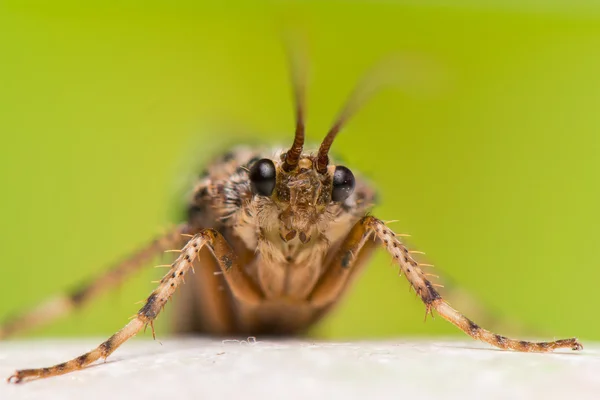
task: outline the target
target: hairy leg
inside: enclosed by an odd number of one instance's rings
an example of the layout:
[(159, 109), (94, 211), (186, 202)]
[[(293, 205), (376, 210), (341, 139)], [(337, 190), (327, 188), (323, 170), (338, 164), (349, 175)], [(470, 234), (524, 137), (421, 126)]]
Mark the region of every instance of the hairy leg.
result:
[(8, 378), (9, 382), (18, 383), (24, 380), (50, 377), (68, 373), (81, 369), (101, 358), (105, 359), (121, 345), (148, 325), (152, 327), (153, 322), (182, 282), (185, 275), (193, 266), (194, 261), (198, 258), (199, 251), (205, 246), (212, 252), (220, 267), (228, 284), (236, 298), (252, 304), (259, 302), (262, 296), (258, 289), (253, 285), (237, 262), (237, 257), (220, 233), (212, 229), (205, 229), (191, 238), (183, 248), (179, 256), (172, 265), (169, 271), (161, 280), (159, 285), (148, 297), (145, 304), (127, 325), (93, 350), (69, 361), (47, 368), (28, 369), (16, 371), (14, 375)]
[(311, 295), (311, 302), (317, 306), (325, 306), (331, 303), (339, 296), (352, 272), (355, 262), (367, 240), (373, 235), (376, 240), (381, 243), (392, 257), (426, 306), (426, 313), (431, 313), (434, 309), (442, 317), (456, 326), (474, 339), (483, 341), (500, 348), (526, 352), (546, 352), (561, 348), (570, 348), (574, 350), (582, 350), (582, 345), (575, 338), (559, 340), (550, 342), (531, 342), (511, 339), (494, 333), (482, 328), (449, 305), (436, 290), (404, 244), (398, 238), (383, 222), (371, 216), (367, 216), (361, 219), (353, 228), (337, 253), (328, 269)]
[(83, 306), (103, 293), (121, 283), (134, 272), (142, 268), (166, 250), (181, 246), (184, 241), (181, 235), (187, 232), (187, 225), (181, 225), (164, 235), (156, 239), (145, 247), (141, 249), (125, 260), (117, 264), (91, 282), (80, 286), (74, 291), (47, 299), (32, 309), (8, 319), (0, 325), (0, 339), (20, 333), (38, 327), (45, 325)]

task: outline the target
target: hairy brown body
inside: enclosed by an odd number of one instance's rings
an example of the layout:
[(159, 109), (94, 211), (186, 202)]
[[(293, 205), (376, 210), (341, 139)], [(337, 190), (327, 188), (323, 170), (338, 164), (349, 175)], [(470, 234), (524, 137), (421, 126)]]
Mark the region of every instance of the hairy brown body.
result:
[[(260, 153), (253, 149), (243, 147), (234, 150), (212, 163), (194, 190), (188, 209), (189, 233), (196, 233), (205, 228), (214, 228), (222, 234), (242, 262), (244, 271), (260, 293), (262, 300), (257, 304), (246, 304), (237, 300), (211, 257), (202, 257), (202, 272), (198, 272), (181, 288), (183, 301), (177, 303), (182, 307), (176, 311), (174, 330), (185, 333), (236, 334), (250, 335), (267, 334), (297, 334), (305, 331), (330, 309), (329, 305), (315, 305), (310, 302), (310, 295), (352, 227), (374, 204), (374, 192), (363, 180), (358, 180), (353, 194), (342, 203), (327, 205), (326, 211), (317, 216), (308, 214), (300, 205), (287, 213), (293, 213), (294, 223), (280, 230), (280, 214), (288, 205), (287, 201), (282, 207), (260, 199), (253, 201), (248, 175), (252, 163), (269, 156), (280, 160), (285, 150), (276, 150)], [(284, 198), (292, 181), (288, 178), (279, 180), (278, 186)], [(313, 157), (306, 157), (299, 161), (308, 171), (312, 170)], [(319, 184), (314, 177), (304, 177), (310, 189)], [(361, 252), (366, 260), (374, 242)], [(224, 310), (215, 314), (215, 309)]]

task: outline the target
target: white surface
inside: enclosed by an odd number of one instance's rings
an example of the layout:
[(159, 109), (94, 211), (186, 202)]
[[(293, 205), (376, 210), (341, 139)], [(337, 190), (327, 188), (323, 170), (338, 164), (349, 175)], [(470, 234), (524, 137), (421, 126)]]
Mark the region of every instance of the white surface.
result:
[[(350, 342), (346, 343), (295, 341), (251, 341), (247, 342), (200, 339), (168, 338), (160, 343), (146, 340), (135, 340), (119, 349), (107, 361), (68, 375), (17, 385), (10, 385), (0, 381), (0, 399), (152, 399), (156, 398), (189, 399), (269, 399), (274, 398), (297, 399), (362, 399), (366, 398), (445, 399), (594, 399), (600, 399), (600, 347), (587, 344), (582, 352), (563, 351), (552, 354), (526, 354), (500, 351), (483, 344), (470, 341), (428, 341), (402, 340), (383, 342)], [(7, 378), (16, 368), (43, 367), (63, 362), (96, 346), (100, 341), (73, 340), (69, 341), (0, 342), (0, 378)]]

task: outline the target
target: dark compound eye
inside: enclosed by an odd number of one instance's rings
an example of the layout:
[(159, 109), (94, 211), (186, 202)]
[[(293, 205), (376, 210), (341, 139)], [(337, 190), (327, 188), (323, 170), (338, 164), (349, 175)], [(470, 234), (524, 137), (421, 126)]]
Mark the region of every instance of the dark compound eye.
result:
[(274, 163), (269, 159), (261, 159), (253, 164), (250, 170), (249, 175), (252, 192), (262, 196), (270, 196), (275, 188), (276, 182), (276, 169)]
[(355, 181), (353, 173), (347, 168), (343, 166), (337, 166), (334, 173), (333, 178), (332, 201), (337, 202), (343, 201), (349, 197), (352, 193), (354, 189), (355, 185)]

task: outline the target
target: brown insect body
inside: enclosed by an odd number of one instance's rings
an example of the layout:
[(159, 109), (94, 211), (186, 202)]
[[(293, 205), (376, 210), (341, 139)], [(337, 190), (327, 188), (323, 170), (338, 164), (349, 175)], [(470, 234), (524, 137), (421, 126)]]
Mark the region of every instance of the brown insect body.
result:
[[(14, 382), (60, 375), (81, 369), (101, 358), (106, 358), (122, 344), (148, 326), (153, 327), (153, 322), (176, 291), (182, 287), (175, 324), (177, 332), (202, 332), (225, 335), (238, 334), (295, 334), (307, 329), (335, 305), (376, 245), (384, 248), (426, 306), (426, 313), (436, 312), (468, 335), (503, 349), (543, 352), (561, 348), (583, 349), (576, 338), (545, 342), (530, 342), (511, 339), (485, 330), (450, 306), (437, 291), (420, 264), (396, 234), (380, 220), (366, 213), (374, 202), (374, 192), (344, 166), (330, 164), (328, 153), (335, 137), (356, 107), (357, 100), (352, 96), (315, 154), (304, 153), (304, 100), (302, 81), (295, 79), (296, 109), (296, 127), (294, 141), (289, 150), (275, 152), (272, 157), (265, 157), (248, 149), (241, 148), (227, 154), (210, 167), (195, 189), (188, 208), (188, 221), (116, 266), (97, 280), (67, 295), (59, 296), (0, 326), (0, 338), (51, 320), (89, 301), (103, 291), (122, 281), (128, 273), (144, 266), (153, 255), (174, 247), (179, 255), (142, 307), (128, 324), (93, 350), (71, 360), (51, 367), (16, 371), (8, 380)], [(183, 285), (185, 276), (192, 282)]]
[[(288, 172), (283, 169), (285, 150), (273, 151), (269, 157), (242, 147), (228, 153), (209, 168), (205, 176), (195, 190), (189, 208), (189, 231), (195, 233), (208, 226), (218, 230), (231, 245), (237, 255), (244, 259), (244, 272), (264, 297), (260, 303), (251, 305), (237, 301), (221, 275), (214, 275), (218, 270), (217, 264), (207, 268), (208, 274), (196, 274), (189, 285), (183, 286), (184, 296), (196, 305), (194, 317), (183, 311), (176, 316), (176, 329), (181, 332), (204, 332), (224, 334), (292, 334), (307, 330), (329, 307), (316, 307), (310, 303), (310, 295), (322, 274), (351, 228), (373, 204), (374, 192), (361, 180), (357, 180), (354, 192), (342, 202), (331, 202), (332, 180), (335, 167), (330, 165), (325, 175), (316, 172), (316, 157), (305, 153), (299, 160), (298, 168)], [(253, 195), (249, 182), (249, 171), (253, 164), (262, 158), (272, 158), (277, 171), (276, 185), (272, 197)], [(215, 306), (226, 311), (211, 318)], [(201, 326), (191, 320), (201, 322)]]

